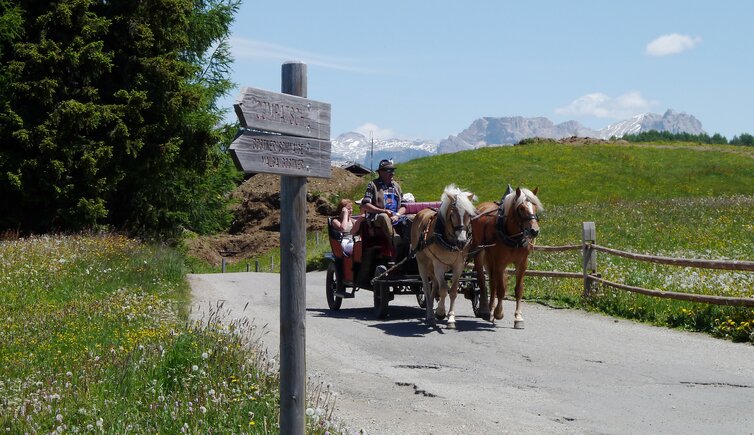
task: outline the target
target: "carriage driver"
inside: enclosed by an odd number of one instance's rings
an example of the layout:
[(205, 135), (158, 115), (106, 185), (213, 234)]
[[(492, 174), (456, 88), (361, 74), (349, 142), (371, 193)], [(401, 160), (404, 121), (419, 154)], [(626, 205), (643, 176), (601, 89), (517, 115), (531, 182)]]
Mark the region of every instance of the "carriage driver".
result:
[(361, 204), (363, 209), (367, 214), (367, 221), (372, 226), (381, 230), (388, 240), (392, 242), (392, 251), (394, 258), (399, 237), (393, 227), (400, 222), (406, 210), (401, 203), (401, 189), (399, 184), (393, 180), (395, 168), (392, 161), (385, 159), (380, 161), (378, 168), (378, 177), (368, 184)]

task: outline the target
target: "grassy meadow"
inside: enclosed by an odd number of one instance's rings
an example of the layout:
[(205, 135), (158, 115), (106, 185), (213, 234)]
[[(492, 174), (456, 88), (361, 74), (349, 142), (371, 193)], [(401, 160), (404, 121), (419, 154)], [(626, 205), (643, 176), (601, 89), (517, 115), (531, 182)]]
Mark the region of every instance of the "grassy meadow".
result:
[[(540, 245), (581, 244), (581, 226), (584, 221), (595, 221), (598, 244), (630, 252), (688, 258), (754, 260), (754, 148), (747, 147), (682, 144), (666, 145), (580, 145), (534, 144), (522, 146), (488, 148), (415, 160), (400, 165), (396, 174), (405, 192), (412, 192), (418, 200), (437, 200), (445, 184), (452, 182), (475, 193), (481, 201), (499, 200), (508, 182), (513, 186), (538, 187), (545, 210), (540, 217), (541, 233), (536, 242)], [(754, 341), (754, 310), (661, 299), (605, 288), (588, 300), (583, 298), (583, 281), (527, 276), (525, 298), (551, 304), (592, 309), (615, 315), (657, 324), (705, 332), (739, 341)], [(650, 264), (597, 253), (597, 270), (608, 280), (651, 289), (754, 298), (754, 273), (710, 270)], [(530, 269), (581, 272), (581, 252), (547, 253), (539, 251), (530, 256)]]
[[(249, 322), (223, 323), (221, 309), (201, 322), (188, 321), (187, 259), (177, 249), (142, 243), (115, 234), (96, 235), (42, 236), (0, 242), (0, 429), (10, 433), (70, 432), (141, 433), (278, 433), (278, 382), (276, 366), (258, 340), (265, 330)], [(598, 244), (632, 252), (690, 258), (754, 260), (754, 149), (744, 147), (675, 145), (534, 145), (492, 148), (415, 160), (398, 166), (398, 180), (420, 200), (436, 200), (444, 186), (451, 181), (476, 193), (481, 201), (498, 200), (507, 183), (538, 188), (546, 209), (541, 215), (539, 245), (579, 244), (583, 220), (596, 222)], [(581, 280), (527, 277), (525, 297), (531, 302), (587, 309), (661, 325), (700, 331), (737, 341), (754, 341), (754, 310), (653, 298), (604, 287), (585, 300)], [(597, 253), (598, 271), (608, 280), (654, 289), (754, 298), (754, 273), (672, 267), (634, 261)], [(310, 386), (307, 433), (340, 432), (330, 413), (335, 397), (325, 386)], [(579, 252), (554, 253), (536, 252), (530, 256), (531, 269), (581, 272)], [(308, 253), (310, 267), (316, 267), (329, 247), (322, 232), (318, 246), (310, 233)], [(269, 269), (269, 254), (260, 258), (261, 270)], [(245, 261), (229, 266), (229, 271), (245, 270)], [(278, 271), (279, 254), (272, 254)]]
[[(248, 321), (223, 324), (221, 308), (200, 322), (187, 321), (188, 287), (185, 277), (185, 258), (174, 249), (145, 244), (116, 235), (46, 236), (0, 242), (0, 393), (0, 430), (9, 433), (278, 433), (278, 375), (259, 338), (265, 331)], [(325, 433), (331, 425), (328, 407), (335, 398), (326, 388), (312, 385), (307, 433)]]

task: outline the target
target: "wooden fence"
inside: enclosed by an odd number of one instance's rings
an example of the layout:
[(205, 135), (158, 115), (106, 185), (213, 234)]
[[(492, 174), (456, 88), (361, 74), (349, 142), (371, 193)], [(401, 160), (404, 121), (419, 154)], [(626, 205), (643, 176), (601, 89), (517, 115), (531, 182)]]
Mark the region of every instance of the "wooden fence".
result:
[(550, 246), (535, 246), (533, 250), (555, 252), (575, 250), (582, 250), (583, 257), (582, 261), (583, 267), (583, 273), (551, 271), (527, 270), (525, 275), (547, 277), (584, 279), (584, 293), (588, 298), (594, 284), (598, 283), (619, 289), (642, 294), (650, 296), (720, 305), (754, 307), (754, 298), (716, 296), (647, 289), (613, 282), (603, 278), (597, 271), (596, 252), (598, 251), (613, 255), (640, 261), (677, 266), (710, 269), (746, 271), (754, 272), (754, 261), (688, 259), (646, 255), (627, 252), (601, 246), (596, 244), (596, 229), (594, 222), (583, 222), (582, 244), (578, 245)]

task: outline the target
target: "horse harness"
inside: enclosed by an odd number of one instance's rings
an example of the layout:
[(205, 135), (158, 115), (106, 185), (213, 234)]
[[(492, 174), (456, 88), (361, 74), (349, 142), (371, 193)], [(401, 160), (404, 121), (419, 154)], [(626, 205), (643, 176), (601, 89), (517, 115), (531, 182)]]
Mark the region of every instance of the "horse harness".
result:
[[(417, 252), (425, 248), (434, 243), (437, 243), (444, 249), (451, 252), (459, 252), (463, 251), (469, 246), (472, 241), (471, 234), (471, 227), (469, 226), (467, 230), (468, 236), (466, 241), (462, 243), (456, 242), (454, 243), (447, 240), (445, 236), (445, 230), (446, 222), (443, 216), (434, 208), (435, 214), (430, 219), (427, 224), (423, 229), (417, 245)], [(462, 224), (453, 227), (453, 231), (463, 230), (466, 226)], [(436, 220), (433, 234), (429, 235), (432, 222)], [(450, 207), (456, 208), (456, 203), (454, 200)]]
[(530, 228), (524, 228), (522, 223), (532, 221), (538, 221), (539, 217), (536, 213), (523, 215), (518, 214), (518, 225), (521, 232), (514, 234), (508, 234), (506, 227), (508, 217), (504, 211), (504, 202), (501, 200), (497, 212), (497, 218), (495, 223), (497, 235), (504, 244), (510, 247), (527, 247), (533, 238)]

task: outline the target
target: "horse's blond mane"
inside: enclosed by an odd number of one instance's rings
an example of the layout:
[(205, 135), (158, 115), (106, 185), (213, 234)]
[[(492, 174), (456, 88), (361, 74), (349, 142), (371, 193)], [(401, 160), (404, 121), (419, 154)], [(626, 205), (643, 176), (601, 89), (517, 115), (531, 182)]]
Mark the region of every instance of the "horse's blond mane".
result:
[(520, 188), (522, 195), (516, 196), (515, 191), (505, 197), (503, 206), (504, 208), (504, 214), (507, 215), (511, 207), (516, 208), (521, 205), (524, 201), (528, 199), (537, 209), (538, 212), (544, 210), (542, 204), (536, 195), (528, 189), (524, 188)]
[(469, 198), (472, 194), (471, 192), (463, 191), (454, 184), (446, 186), (441, 198), (442, 203), (440, 207), (440, 213), (445, 216), (454, 197), (457, 200), (456, 204), (458, 208), (463, 210), (470, 215), (476, 215), (476, 210)]

